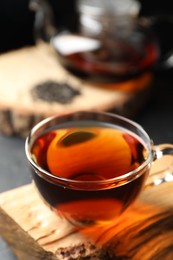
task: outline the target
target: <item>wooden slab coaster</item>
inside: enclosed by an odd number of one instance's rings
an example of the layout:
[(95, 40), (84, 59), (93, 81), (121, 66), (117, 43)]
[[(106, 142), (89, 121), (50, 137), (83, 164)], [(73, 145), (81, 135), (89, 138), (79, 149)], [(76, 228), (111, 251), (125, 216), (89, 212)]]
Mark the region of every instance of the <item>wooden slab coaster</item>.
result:
[[(115, 89), (115, 85), (111, 85), (103, 87), (96, 85), (87, 83), (73, 76), (64, 69), (58, 62), (57, 56), (52, 48), (45, 44), (39, 44), (35, 46), (23, 48), (0, 55), (0, 123), (0, 132), (9, 135), (15, 134), (23, 136), (27, 135), (29, 130), (38, 122), (43, 118), (57, 114), (63, 114), (80, 110), (103, 111), (113, 110), (113, 111), (126, 116), (133, 116), (144, 104), (148, 95), (148, 87), (151, 80), (151, 75), (147, 73), (134, 80), (131, 80), (124, 84), (117, 84)], [(57, 84), (58, 85), (59, 97), (55, 89)], [(33, 90), (41, 86), (38, 93)], [(133, 95), (129, 90), (133, 89)], [(67, 95), (71, 95), (68, 99), (67, 100)]]
[(64, 259), (69, 260), (76, 259), (80, 260), (93, 259), (107, 260), (112, 259), (123, 259), (143, 260), (154, 259), (161, 260), (165, 259), (169, 260), (173, 260), (173, 191), (172, 193), (173, 184), (169, 182), (156, 187), (150, 188), (144, 191), (141, 196), (130, 209), (125, 212), (114, 225), (105, 227), (94, 227), (77, 230), (64, 220), (64, 221), (58, 217), (42, 202), (35, 189), (33, 184), (31, 184), (0, 194), (0, 233), (12, 248), (14, 252), (20, 260), (36, 260), (44, 259), (49, 260)]

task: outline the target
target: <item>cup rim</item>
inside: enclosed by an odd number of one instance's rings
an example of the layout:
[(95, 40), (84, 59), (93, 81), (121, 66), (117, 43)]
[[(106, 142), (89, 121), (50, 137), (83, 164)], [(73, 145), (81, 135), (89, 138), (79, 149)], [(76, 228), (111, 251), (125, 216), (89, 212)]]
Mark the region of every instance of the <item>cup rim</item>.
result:
[[(104, 112), (82, 111), (77, 111), (79, 112), (75, 112), (61, 115), (57, 115), (51, 116), (42, 120), (33, 127), (26, 138), (25, 143), (25, 153), (28, 160), (28, 161), (31, 165), (37, 172), (38, 173), (39, 171), (39, 176), (40, 176), (46, 179), (52, 180), (54, 184), (59, 183), (67, 185), (82, 185), (87, 182), (89, 186), (95, 185), (100, 186), (98, 185), (109, 184), (116, 184), (114, 185), (121, 183), (122, 186), (124, 180), (124, 184), (138, 177), (143, 173), (142, 170), (149, 165), (152, 160), (153, 156), (152, 141), (149, 136), (148, 134), (141, 125), (134, 121), (130, 119), (120, 115), (109, 112)], [(73, 115), (77, 114), (78, 113), (87, 114), (91, 114), (108, 116), (119, 119), (135, 127), (147, 138), (148, 142), (147, 146), (144, 146), (147, 148), (148, 154), (146, 159), (140, 166), (135, 169), (124, 174), (113, 178), (101, 180), (94, 180), (90, 181), (76, 180), (55, 175), (47, 171), (37, 164), (31, 157), (31, 155), (29, 147), (30, 140), (34, 133), (39, 130), (42, 126), (48, 123), (57, 118)]]

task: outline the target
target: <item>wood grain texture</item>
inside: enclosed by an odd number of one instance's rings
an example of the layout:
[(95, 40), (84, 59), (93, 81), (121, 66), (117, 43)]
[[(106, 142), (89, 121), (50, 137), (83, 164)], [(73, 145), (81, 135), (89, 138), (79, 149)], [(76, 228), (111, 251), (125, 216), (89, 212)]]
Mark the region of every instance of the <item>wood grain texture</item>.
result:
[[(114, 85), (104, 87), (98, 86), (82, 81), (68, 73), (59, 63), (57, 57), (52, 49), (47, 44), (41, 44), (31, 47), (27, 47), (0, 55), (0, 121), (2, 122), (0, 125), (0, 131), (8, 135), (17, 134), (22, 136), (26, 136), (32, 127), (43, 118), (57, 114), (63, 114), (71, 112), (75, 112), (80, 110), (103, 111), (107, 111), (112, 110), (122, 115), (131, 116), (141, 109), (147, 100), (151, 78), (150, 74), (143, 75), (122, 85), (122, 84), (117, 85), (117, 89), (114, 89)], [(75, 96), (69, 103), (63, 104), (55, 101), (51, 102), (33, 98), (30, 91), (37, 85), (49, 81), (53, 81), (63, 85), (65, 83), (69, 84), (74, 90), (80, 91), (80, 95)], [(130, 93), (130, 89), (134, 89), (134, 93)]]
[(173, 260), (173, 183), (169, 182), (143, 191), (139, 199), (113, 224), (109, 226), (85, 228), (78, 230), (65, 221), (56, 216), (41, 200), (32, 184), (28, 185), (0, 194), (0, 233), (13, 249), (19, 259), (33, 260), (42, 259), (52, 260), (57, 259), (99, 259), (103, 260), (112, 259), (155, 260)]

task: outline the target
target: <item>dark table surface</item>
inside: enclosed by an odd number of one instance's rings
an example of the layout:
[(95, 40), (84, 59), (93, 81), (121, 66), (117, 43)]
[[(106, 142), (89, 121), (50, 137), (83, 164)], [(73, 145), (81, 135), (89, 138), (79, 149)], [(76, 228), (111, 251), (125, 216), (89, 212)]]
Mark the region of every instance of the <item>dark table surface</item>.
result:
[[(133, 119), (137, 122), (141, 124), (148, 133), (153, 140), (155, 144), (164, 143), (173, 143), (173, 95), (172, 91), (173, 85), (173, 69), (166, 72), (156, 75), (152, 92), (151, 96), (147, 103), (139, 113)], [(31, 182), (31, 178), (28, 164), (25, 155), (24, 148), (24, 144), (25, 140), (18, 137), (8, 137), (0, 134), (0, 180), (1, 178), (0, 187), (0, 192), (2, 192)], [(8, 246), (3, 239), (0, 239), (0, 259), (11, 260), (16, 259)]]

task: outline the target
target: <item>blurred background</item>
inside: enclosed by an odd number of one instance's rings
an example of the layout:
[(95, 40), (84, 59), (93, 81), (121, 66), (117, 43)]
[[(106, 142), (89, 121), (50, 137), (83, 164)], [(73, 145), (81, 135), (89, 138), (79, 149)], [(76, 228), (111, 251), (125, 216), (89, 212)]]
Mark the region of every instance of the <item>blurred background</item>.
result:
[[(155, 79), (152, 97), (151, 98), (148, 104), (135, 119), (140, 123), (143, 124), (152, 136), (154, 135), (154, 139), (158, 142), (165, 141), (173, 142), (172, 131), (173, 126), (172, 113), (172, 95), (173, 69), (169, 68), (168, 70), (160, 71), (155, 73)], [(35, 45), (35, 41), (33, 35), (33, 30), (35, 13), (28, 9), (29, 0), (19, 0), (17, 1), (7, 0), (5, 1), (1, 1), (0, 8), (0, 31), (1, 35), (0, 48), (0, 54), (15, 49), (19, 49), (25, 46)], [(162, 22), (156, 26), (155, 31), (159, 40), (162, 52), (166, 53), (173, 48), (173, 13), (172, 0), (158, 1), (155, 0), (149, 1), (140, 0), (141, 6), (140, 16), (149, 16), (162, 15), (171, 18), (171, 22)], [(50, 2), (56, 15), (57, 24), (67, 26), (65, 25), (75, 17), (75, 0), (66, 0), (60, 1), (54, 0), (50, 0)], [(162, 119), (162, 125), (159, 124)], [(157, 131), (156, 129), (159, 129), (163, 131)], [(167, 129), (169, 126), (170, 130)]]
[[(0, 52), (9, 51), (7, 50), (19, 48), (26, 45), (31, 45), (34, 43), (33, 34), (34, 12), (30, 11), (28, 7), (29, 5), (29, 0), (19, 0), (17, 1), (8, 0), (4, 1), (1, 1), (0, 8), (0, 27), (1, 37)], [(141, 6), (141, 15), (146, 16), (161, 15), (173, 15), (173, 11), (172, 4), (171, 0), (159, 1), (153, 0), (149, 2), (149, 1), (140, 0)], [(75, 15), (75, 0), (66, 0), (60, 1), (54, 0), (50, 0), (50, 2), (53, 7), (56, 14), (57, 22), (60, 24), (67, 24), (70, 19)], [(172, 30), (170, 24), (167, 24), (167, 30), (164, 23), (164, 25), (160, 25), (158, 29), (160, 33), (164, 34), (166, 36), (168, 32), (170, 36), (168, 41), (161, 42), (164, 49), (168, 48), (172, 44), (171, 40)]]
[[(173, 84), (173, 67), (158, 73), (156, 70), (153, 86), (152, 94), (146, 106), (135, 116), (134, 120), (141, 124), (149, 134), (156, 144), (159, 143), (173, 143), (173, 96), (172, 92)], [(0, 55), (9, 51), (19, 49), (26, 46), (31, 46), (35, 44), (35, 41), (33, 35), (33, 27), (35, 14), (28, 9), (29, 1), (27, 0), (6, 0), (0, 2)], [(24, 149), (24, 140), (18, 137), (7, 137), (0, 134), (0, 165), (1, 171), (0, 176), (1, 180), (0, 185), (0, 192), (28, 183), (31, 181), (25, 158)], [(159, 1), (155, 0), (147, 1), (141, 0), (141, 15), (145, 16), (162, 15), (173, 17), (172, 1), (170, 0)], [(50, 0), (57, 18), (57, 23), (61, 25), (66, 25), (70, 19), (73, 19), (75, 15), (75, 0)], [(165, 53), (172, 48), (173, 50), (173, 23), (159, 23), (155, 29), (160, 42), (162, 52)], [(0, 259), (15, 259), (15, 258), (6, 244), (3, 240), (0, 240)]]

